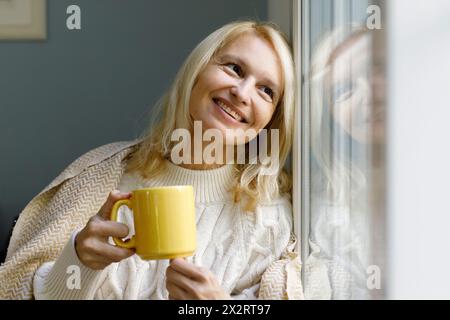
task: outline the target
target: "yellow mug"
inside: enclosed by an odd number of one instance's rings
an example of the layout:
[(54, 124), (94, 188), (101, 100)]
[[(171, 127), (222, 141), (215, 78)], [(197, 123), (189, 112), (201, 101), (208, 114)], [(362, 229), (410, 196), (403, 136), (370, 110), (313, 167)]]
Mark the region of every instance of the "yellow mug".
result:
[(112, 209), (111, 216), (111, 220), (117, 221), (119, 208), (124, 205), (129, 207), (133, 213), (135, 231), (135, 235), (130, 239), (126, 241), (113, 237), (113, 239), (116, 245), (124, 248), (135, 248), (138, 255), (144, 260), (171, 259), (178, 257), (184, 257), (193, 255), (196, 248), (196, 226), (194, 192), (192, 186), (167, 186), (133, 190), (131, 199), (121, 200), (117, 201)]

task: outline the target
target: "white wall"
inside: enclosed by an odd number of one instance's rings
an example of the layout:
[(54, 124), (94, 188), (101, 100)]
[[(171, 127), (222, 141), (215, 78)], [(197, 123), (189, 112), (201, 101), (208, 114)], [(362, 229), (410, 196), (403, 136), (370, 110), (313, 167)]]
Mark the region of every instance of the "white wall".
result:
[(290, 39), (291, 33), (292, 5), (292, 0), (267, 0), (268, 10), (267, 12), (268, 16), (268, 20), (277, 23), (280, 27), (286, 34)]
[(388, 100), (388, 144), (388, 228), (388, 298), (395, 299), (450, 298), (450, 0), (396, 0), (387, 2), (387, 10), (389, 17), (387, 26), (389, 71), (388, 82), (389, 89)]

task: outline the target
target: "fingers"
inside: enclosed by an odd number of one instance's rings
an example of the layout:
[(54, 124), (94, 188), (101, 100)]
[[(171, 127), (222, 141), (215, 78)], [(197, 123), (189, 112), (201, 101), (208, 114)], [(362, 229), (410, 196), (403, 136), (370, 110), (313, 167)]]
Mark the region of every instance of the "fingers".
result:
[(172, 282), (168, 281), (167, 283), (166, 281), (166, 288), (169, 293), (169, 300), (187, 300), (189, 297), (186, 291), (181, 288)]
[(101, 237), (106, 238), (112, 236), (112, 237), (125, 238), (129, 233), (129, 227), (125, 224), (100, 218), (97, 216), (93, 216), (88, 222), (86, 226), (86, 232), (92, 237)]
[[(175, 259), (170, 261), (170, 265), (166, 271), (166, 286), (169, 292), (170, 297), (177, 299), (203, 300), (206, 299), (228, 299), (230, 298), (229, 294), (225, 292), (213, 274), (209, 270), (202, 267), (196, 266), (182, 259)], [(182, 271), (183, 273), (179, 272), (178, 270)]]
[(131, 256), (135, 253), (135, 249), (129, 249), (117, 247), (109, 244), (108, 242), (101, 238), (87, 235), (81, 231), (77, 236), (75, 242), (75, 250), (80, 261), (86, 266), (96, 270), (102, 269), (114, 262), (118, 262)]
[(177, 259), (172, 259), (170, 262), (170, 268), (182, 274), (187, 277), (197, 280), (202, 281), (204, 281), (207, 275), (207, 271), (202, 268), (190, 263), (185, 260), (180, 258), (175, 258)]
[(119, 200), (128, 199), (131, 197), (131, 193), (120, 192), (119, 190), (113, 190), (109, 195), (106, 201), (100, 209), (98, 214), (103, 218), (107, 220), (111, 219), (110, 218), (111, 211), (115, 203)]
[(194, 287), (195, 285), (192, 280), (183, 274), (175, 270), (171, 267), (169, 266), (166, 271), (166, 284), (170, 283), (182, 289), (186, 292), (195, 292)]
[(83, 264), (87, 265), (90, 268), (96, 270), (101, 270), (108, 266), (111, 262), (110, 260), (105, 257), (99, 255), (92, 252), (87, 254), (86, 254), (84, 258)]
[(123, 193), (117, 190), (113, 190), (109, 195), (106, 201), (97, 214), (90, 218), (85, 227), (77, 234), (75, 242), (75, 249), (78, 257), (83, 264), (93, 269), (102, 269), (113, 262), (118, 262), (129, 257), (135, 253), (135, 250), (117, 247), (109, 244), (108, 237), (125, 238), (129, 232), (128, 226), (122, 223), (110, 221), (110, 216), (112, 208), (118, 200), (127, 199), (131, 198), (131, 193)]
[(110, 263), (114, 262), (118, 262), (131, 256), (136, 252), (132, 249), (121, 248), (98, 240), (99, 241), (94, 241), (93, 247), (91, 250), (91, 254), (97, 258), (101, 257), (100, 261)]
[(129, 233), (129, 229), (127, 225), (125, 224), (113, 221), (102, 221), (102, 222), (98, 224), (97, 234), (104, 237), (110, 237), (123, 238), (127, 237)]
[(118, 262), (122, 260), (126, 259), (133, 255), (136, 251), (134, 249), (130, 249), (118, 247), (113, 245), (102, 243), (98, 245), (98, 250), (97, 254), (102, 256), (104, 257), (111, 262)]

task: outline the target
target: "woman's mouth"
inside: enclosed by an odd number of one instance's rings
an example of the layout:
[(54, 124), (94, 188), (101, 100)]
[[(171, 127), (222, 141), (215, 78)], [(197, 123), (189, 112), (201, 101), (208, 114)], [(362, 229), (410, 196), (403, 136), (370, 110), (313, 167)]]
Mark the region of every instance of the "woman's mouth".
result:
[(247, 123), (243, 117), (242, 117), (230, 108), (227, 106), (220, 100), (213, 98), (213, 102), (230, 118), (235, 121), (241, 123)]

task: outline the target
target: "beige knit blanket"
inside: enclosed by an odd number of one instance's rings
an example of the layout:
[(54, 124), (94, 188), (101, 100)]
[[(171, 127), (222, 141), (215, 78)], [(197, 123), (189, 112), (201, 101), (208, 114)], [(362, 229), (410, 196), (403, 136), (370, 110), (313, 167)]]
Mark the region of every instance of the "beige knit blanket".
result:
[[(5, 263), (0, 266), (0, 299), (33, 299), (32, 283), (35, 272), (43, 263), (56, 260), (74, 230), (82, 228), (90, 217), (96, 214), (106, 199), (110, 191), (117, 187), (124, 172), (126, 163), (125, 159), (139, 141), (112, 143), (92, 150), (75, 161), (70, 165), (26, 206), (20, 215), (14, 228), (8, 249)], [(260, 299), (303, 299), (300, 281), (300, 261), (298, 255), (288, 247), (283, 257), (268, 268), (262, 279), (260, 293)]]

